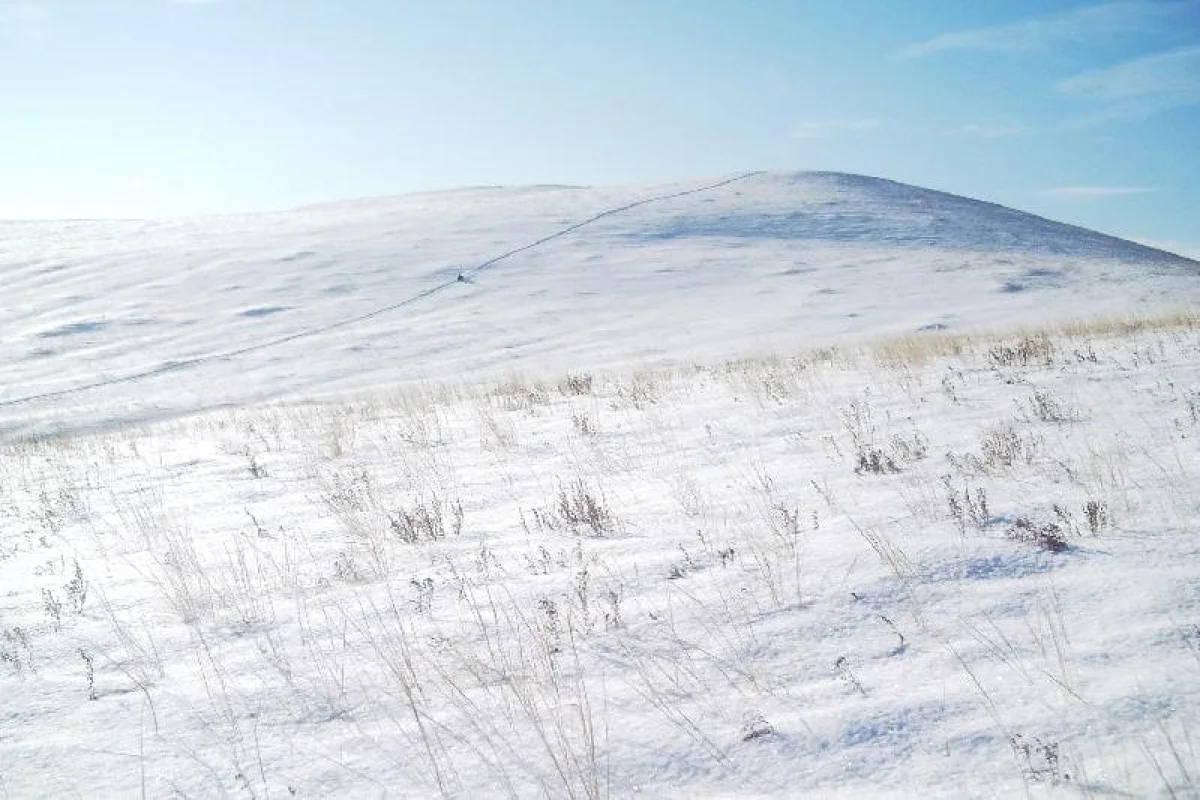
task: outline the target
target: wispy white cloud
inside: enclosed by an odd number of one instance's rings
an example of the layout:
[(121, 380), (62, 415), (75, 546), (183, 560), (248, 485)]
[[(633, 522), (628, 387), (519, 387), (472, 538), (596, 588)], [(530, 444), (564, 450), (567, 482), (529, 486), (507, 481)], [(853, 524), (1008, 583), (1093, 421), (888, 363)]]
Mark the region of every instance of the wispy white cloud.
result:
[(1099, 38), (1109, 38), (1136, 32), (1159, 29), (1200, 10), (1200, 0), (1165, 0), (1161, 2), (1145, 0), (1140, 2), (1110, 2), (1087, 6), (1067, 12), (1030, 18), (1005, 24), (946, 33), (904, 48), (899, 55), (910, 58), (919, 58), (947, 51), (964, 50), (1016, 53), (1042, 50), (1072, 42), (1092, 42)]
[(812, 120), (798, 123), (794, 129), (793, 134), (796, 138), (805, 139), (822, 139), (845, 134), (873, 132), (881, 126), (880, 120), (873, 118), (864, 118), (856, 120)]
[(1200, 46), (1193, 46), (1125, 61), (1112, 67), (1085, 72), (1060, 82), (1055, 87), (1061, 94), (1101, 101), (1106, 107), (1096, 118), (1101, 119), (1147, 116), (1173, 108), (1200, 103)]
[(967, 123), (945, 131), (947, 136), (970, 136), (988, 139), (1007, 138), (1030, 135), (1033, 131), (1025, 125), (982, 122), (984, 123)]
[(1154, 189), (1147, 187), (1113, 186), (1065, 186), (1063, 187), (1054, 187), (1042, 190), (1046, 194), (1061, 198), (1086, 200), (1103, 199), (1149, 193)]

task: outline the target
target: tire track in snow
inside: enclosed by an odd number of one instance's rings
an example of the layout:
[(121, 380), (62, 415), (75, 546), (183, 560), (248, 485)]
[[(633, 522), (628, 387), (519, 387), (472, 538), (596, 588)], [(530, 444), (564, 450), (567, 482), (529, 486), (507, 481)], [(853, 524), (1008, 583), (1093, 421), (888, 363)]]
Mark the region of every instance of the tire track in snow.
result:
[(533, 249), (607, 217), (617, 215), (642, 206), (713, 190), (761, 174), (761, 171), (752, 171), (714, 183), (678, 192), (647, 198), (601, 212), (591, 217), (562, 229), (521, 247), (508, 251), (464, 272), (465, 275), (470, 276), (487, 269), (502, 261), (520, 253)]
[[(305, 329), (288, 335), (238, 348), (176, 361), (169, 361), (152, 368), (121, 376), (106, 378), (67, 388), (0, 400), (0, 408), (65, 397), (97, 389), (134, 382), (214, 362), (228, 360), (354, 325), (408, 306), (437, 294), (457, 284), (460, 280), (456, 277), (420, 291), (398, 302), (328, 324)], [(762, 171), (751, 171), (716, 182), (685, 190), (654, 196), (609, 209), (563, 228), (534, 241), (500, 254), (462, 272), (465, 277), (472, 277), (516, 255), (535, 249), (605, 218), (618, 215), (639, 207), (714, 190), (762, 174)]]

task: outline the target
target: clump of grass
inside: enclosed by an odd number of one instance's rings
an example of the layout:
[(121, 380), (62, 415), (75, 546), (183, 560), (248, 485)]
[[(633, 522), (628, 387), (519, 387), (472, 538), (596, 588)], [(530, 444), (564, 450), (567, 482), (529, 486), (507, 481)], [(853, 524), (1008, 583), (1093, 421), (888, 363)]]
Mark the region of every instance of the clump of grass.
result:
[(508, 380), (497, 384), (490, 393), (500, 408), (511, 411), (523, 411), (546, 405), (550, 402), (549, 392), (544, 384), (537, 380), (528, 381), (513, 377)]
[(659, 401), (664, 387), (663, 382), (669, 378), (668, 374), (643, 371), (632, 374), (626, 379), (619, 382), (616, 389), (616, 396), (622, 405), (639, 410), (643, 410)]
[(984, 463), (991, 467), (1011, 467), (1022, 455), (1026, 449), (1020, 437), (1011, 425), (1005, 425), (993, 429), (985, 435), (980, 444), (980, 454)]
[(1058, 424), (1077, 421), (1079, 417), (1078, 412), (1049, 391), (1038, 389), (1033, 394), (1028, 403), (1029, 408), (1034, 417), (1043, 422)]
[(572, 413), (572, 424), (574, 429), (580, 434), (586, 436), (593, 436), (596, 432), (596, 424), (586, 412), (578, 411)]
[(928, 440), (918, 432), (914, 431), (913, 435), (907, 438), (898, 434), (893, 434), (890, 439), (890, 447), (893, 454), (902, 462), (910, 463), (925, 459), (928, 454)]
[(1065, 535), (1061, 527), (1054, 523), (1048, 523), (1040, 524), (1033, 522), (1026, 517), (1019, 517), (1007, 531), (1007, 535), (1009, 539), (1033, 544), (1043, 550), (1056, 553), (1065, 551), (1069, 546)]
[(1030, 464), (1035, 459), (1041, 443), (1039, 439), (1031, 435), (1021, 436), (1010, 422), (990, 429), (981, 438), (978, 453), (969, 452), (961, 454), (947, 453), (947, 459), (954, 468), (964, 474), (989, 474), (1008, 469), (1021, 463)]
[(533, 519), (539, 527), (548, 530), (568, 529), (576, 533), (588, 533), (596, 537), (606, 536), (615, 529), (616, 521), (605, 500), (602, 492), (589, 486), (581, 477), (567, 485), (559, 485), (556, 500), (551, 506), (541, 509), (534, 509), (532, 513)]
[(586, 529), (596, 536), (604, 536), (612, 530), (614, 522), (613, 517), (606, 504), (601, 493), (592, 489), (580, 478), (568, 487), (560, 486), (556, 507), (559, 517), (569, 526), (575, 529)]
[(62, 623), (63, 605), (61, 600), (56, 596), (52, 590), (42, 588), (41, 593), (43, 604), (43, 608), (53, 627), (56, 632), (61, 631)]
[(393, 533), (401, 540), (410, 544), (440, 541), (449, 537), (456, 537), (461, 534), (463, 522), (463, 510), (460, 500), (446, 501), (435, 495), (427, 499), (420, 499), (407, 508), (401, 508), (387, 515), (389, 525)]
[(1088, 525), (1089, 529), (1093, 535), (1099, 535), (1100, 531), (1110, 526), (1111, 519), (1107, 504), (1090, 498), (1084, 505), (1084, 512)]
[(72, 578), (64, 587), (69, 606), (76, 615), (82, 615), (88, 592), (88, 584), (84, 579), (81, 567), (76, 560), (74, 567), (74, 574)]
[(1009, 743), (1023, 764), (1025, 775), (1029, 780), (1057, 784), (1071, 781), (1071, 776), (1066, 771), (1062, 762), (1059, 744), (1055, 742), (1046, 742), (1037, 737), (1027, 737), (1018, 733), (1009, 737)]
[(872, 446), (856, 451), (855, 474), (871, 473), (878, 474), (899, 473), (899, 468), (892, 457), (878, 448)]
[(362, 583), (366, 581), (367, 577), (360, 567), (357, 561), (352, 555), (342, 551), (335, 558), (333, 564), (334, 575), (340, 581), (347, 583)]
[(948, 495), (948, 506), (950, 515), (955, 521), (961, 533), (965, 534), (968, 523), (981, 530), (986, 529), (991, 523), (986, 492), (983, 486), (977, 486), (973, 491), (965, 482), (961, 492), (952, 485), (951, 475), (946, 475), (941, 478)]
[(593, 376), (588, 373), (568, 375), (559, 381), (558, 385), (558, 389), (561, 394), (568, 396), (579, 396), (591, 394), (593, 389)]
[(987, 355), (989, 362), (995, 367), (1036, 366), (1048, 366), (1051, 362), (1056, 349), (1054, 344), (1045, 332), (1037, 332), (1023, 336), (1014, 343), (999, 343), (990, 348)]
[(98, 698), (95, 685), (94, 657), (82, 648), (78, 648), (77, 652), (84, 664), (86, 689), (86, 698), (90, 701), (96, 701)]
[(8, 664), (18, 677), (24, 677), (25, 668), (32, 669), (32, 654), (29, 636), (21, 627), (5, 628), (0, 633), (0, 664)]
[(888, 474), (901, 472), (900, 464), (907, 464), (924, 459), (928, 454), (928, 440), (916, 429), (908, 438), (895, 433), (890, 437), (886, 446), (878, 444), (880, 437), (873, 422), (870, 406), (866, 400), (855, 400), (842, 413), (843, 423), (853, 442), (855, 473)]

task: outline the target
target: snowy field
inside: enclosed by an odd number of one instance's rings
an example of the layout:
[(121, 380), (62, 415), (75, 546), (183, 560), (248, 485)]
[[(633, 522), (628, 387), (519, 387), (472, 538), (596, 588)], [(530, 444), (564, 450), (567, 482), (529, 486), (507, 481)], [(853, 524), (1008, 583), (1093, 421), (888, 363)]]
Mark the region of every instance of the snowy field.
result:
[(992, 797), (1195, 797), (1200, 791), (1200, 333), (1195, 262), (974, 201), (850, 175), (763, 175), (619, 212), (488, 266), (488, 260), (640, 198), (689, 188), (472, 190), (238, 218), (149, 223), (6, 223), (0, 409), (0, 797)]

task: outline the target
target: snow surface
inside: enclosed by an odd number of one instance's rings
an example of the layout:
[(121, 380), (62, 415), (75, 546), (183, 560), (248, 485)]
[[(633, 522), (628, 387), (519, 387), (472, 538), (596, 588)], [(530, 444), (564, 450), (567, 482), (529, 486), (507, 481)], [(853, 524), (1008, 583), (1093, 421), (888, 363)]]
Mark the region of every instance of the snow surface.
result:
[[(0, 475), (0, 797), (1195, 796), (1200, 775), (1200, 450), (1200, 330), (1189, 317), (1129, 332), (1101, 322), (1073, 334), (949, 337), (960, 331), (1174, 309), (1195, 300), (1196, 262), (999, 207), (875, 179), (824, 173), (760, 175), (618, 212), (481, 269), (490, 259), (637, 200), (692, 187), (479, 189), (332, 205), (279, 214), (163, 222), (5, 223)], [(879, 340), (928, 328), (931, 338)]]
[[(472, 274), (475, 267), (611, 209), (696, 187), (472, 189), (330, 205), (282, 213), (162, 222), (0, 222), (0, 263), (5, 279), (0, 318), (6, 346), (0, 350), (0, 433), (77, 429), (273, 399), (325, 397), (333, 393), (421, 380), (474, 379), (510, 372), (692, 361), (834, 343), (931, 328), (1007, 327), (1017, 322), (1135, 310), (1169, 301), (1194, 302), (1200, 264), (1167, 253), (985, 203), (874, 178), (828, 173), (765, 174), (615, 213)], [(435, 293), (401, 308), (350, 324), (343, 323), (424, 294)], [(222, 354), (298, 337), (227, 361)], [(56, 394), (93, 383), (114, 383), (73, 397)], [(123, 379), (148, 373), (162, 377), (138, 381), (135, 392)], [(11, 401), (51, 393), (51, 403)], [(462, 270), (473, 275), (471, 284), (453, 282)]]

